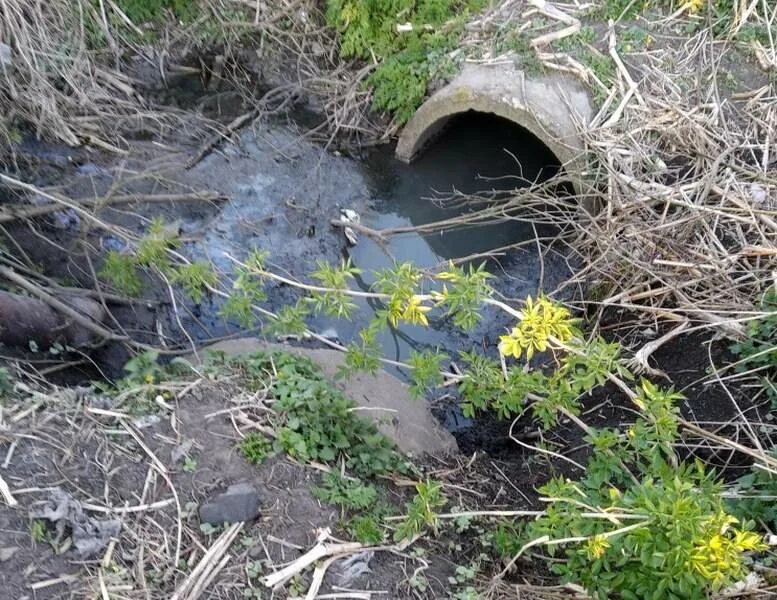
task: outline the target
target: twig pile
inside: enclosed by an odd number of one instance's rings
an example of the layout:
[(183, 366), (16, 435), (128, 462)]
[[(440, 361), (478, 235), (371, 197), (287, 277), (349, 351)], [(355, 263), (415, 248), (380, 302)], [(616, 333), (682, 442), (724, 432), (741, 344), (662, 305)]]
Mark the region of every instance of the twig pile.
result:
[[(104, 33), (94, 31), (92, 26), (101, 21), (92, 19), (93, 4), (86, 2), (7, 0), (0, 5), (0, 40), (8, 50), (8, 56), (0, 68), (0, 113), (9, 121), (15, 117), (35, 125), (38, 134), (75, 146), (86, 143), (116, 152), (113, 138), (123, 119), (139, 116), (143, 111), (142, 101), (134, 89), (132, 80), (117, 70), (98, 63), (90, 46), (90, 38)], [(106, 28), (108, 39), (113, 40)]]
[(736, 333), (742, 329), (738, 319), (746, 318), (762, 292), (774, 283), (777, 257), (777, 118), (775, 86), (767, 86), (737, 97), (723, 98), (717, 86), (717, 64), (705, 32), (676, 50), (676, 72), (645, 64), (638, 93), (615, 121), (600, 114), (584, 135), (599, 168), (590, 174), (591, 191), (603, 206), (600, 212), (569, 223), (576, 235), (569, 245), (587, 265), (575, 275), (577, 280), (597, 283), (603, 302), (680, 319), (719, 324)]

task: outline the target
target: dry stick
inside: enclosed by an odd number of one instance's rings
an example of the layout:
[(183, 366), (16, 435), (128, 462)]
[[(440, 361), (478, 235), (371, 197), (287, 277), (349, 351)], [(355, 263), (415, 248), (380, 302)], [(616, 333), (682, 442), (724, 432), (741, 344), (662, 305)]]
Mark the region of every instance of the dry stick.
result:
[(330, 536), (330, 530), (324, 529), (319, 534), (316, 545), (307, 552), (282, 569), (261, 579), (262, 583), (268, 588), (272, 588), (284, 582), (320, 559), (337, 555), (352, 553), (367, 548), (363, 544), (356, 542), (329, 544), (324, 543)]
[(8, 505), (10, 507), (15, 507), (18, 505), (18, 501), (13, 496), (7, 483), (1, 475), (0, 477), (0, 494)]
[[(119, 195), (93, 199), (89, 198), (74, 201), (79, 207), (88, 208), (101, 207), (111, 205), (136, 202), (141, 203), (209, 202), (213, 202), (227, 200), (223, 195), (216, 193), (204, 192), (200, 193), (167, 194), (151, 195)], [(0, 212), (0, 224), (16, 220), (41, 216), (63, 210), (63, 206), (59, 204), (47, 204), (47, 205), (18, 209), (7, 207)]]
[(558, 8), (546, 2), (546, 0), (529, 0), (529, 4), (537, 8), (542, 14), (560, 22), (565, 23), (567, 27), (558, 31), (540, 36), (531, 40), (530, 45), (534, 47), (545, 45), (553, 41), (559, 40), (574, 34), (581, 30), (581, 26), (580, 21), (564, 12)]
[(660, 376), (667, 377), (663, 371), (651, 367), (648, 361), (653, 352), (669, 341), (687, 330), (690, 326), (690, 322), (687, 319), (678, 326), (674, 328), (661, 337), (644, 345), (637, 351), (628, 364), (629, 368), (638, 373), (643, 371), (652, 376)]
[(208, 580), (210, 575), (222, 568), (225, 563), (220, 562), (225, 553), (244, 526), (243, 522), (232, 525), (224, 531), (203, 556), (196, 566), (169, 600), (193, 600), (197, 597), (192, 593), (196, 591), (198, 596), (202, 589), (201, 582)]

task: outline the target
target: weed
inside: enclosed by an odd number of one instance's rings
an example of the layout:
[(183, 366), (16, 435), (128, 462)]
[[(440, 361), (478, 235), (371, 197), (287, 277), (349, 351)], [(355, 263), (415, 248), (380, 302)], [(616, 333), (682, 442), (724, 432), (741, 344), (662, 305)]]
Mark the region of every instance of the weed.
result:
[(47, 527), (45, 521), (39, 519), (35, 519), (30, 522), (30, 533), (31, 537), (34, 542), (39, 543), (47, 541), (49, 536)]
[(740, 372), (757, 369), (760, 379), (762, 388), (771, 400), (773, 408), (777, 408), (777, 291), (772, 288), (766, 292), (760, 304), (759, 308), (765, 315), (759, 318), (749, 321), (746, 338), (730, 348), (739, 361), (737, 368)]
[(173, 272), (171, 279), (172, 283), (180, 285), (188, 296), (195, 304), (199, 304), (202, 300), (205, 290), (209, 287), (215, 286), (217, 282), (217, 275), (207, 263), (197, 262), (189, 264), (184, 264), (177, 267)]
[(191, 473), (195, 472), (198, 466), (198, 462), (196, 458), (187, 456), (184, 460), (183, 466), (182, 467), (183, 471), (187, 473)]
[(407, 506), (406, 518), (401, 522), (394, 534), (395, 540), (410, 539), (422, 533), (428, 528), (437, 533), (438, 519), (436, 510), (447, 503), (447, 499), (442, 492), (442, 486), (439, 482), (427, 481), (416, 484), (416, 494), (411, 502)]
[(369, 545), (376, 545), (382, 543), (385, 537), (383, 529), (380, 522), (380, 518), (374, 514), (374, 511), (369, 513), (357, 516), (351, 520), (346, 524), (346, 528), (355, 540), (361, 543)]
[(378, 493), (375, 487), (357, 480), (343, 478), (338, 473), (333, 471), (324, 475), (321, 486), (314, 487), (312, 492), (315, 497), (329, 504), (335, 504), (346, 510), (362, 510), (367, 509), (374, 505), (378, 497)]
[(248, 433), (240, 443), (239, 447), (243, 455), (250, 464), (259, 465), (274, 454), (273, 443), (268, 438), (261, 434), (255, 433)]
[(201, 533), (209, 537), (213, 536), (219, 533), (222, 528), (218, 526), (215, 526), (206, 522), (202, 522), (199, 527)]

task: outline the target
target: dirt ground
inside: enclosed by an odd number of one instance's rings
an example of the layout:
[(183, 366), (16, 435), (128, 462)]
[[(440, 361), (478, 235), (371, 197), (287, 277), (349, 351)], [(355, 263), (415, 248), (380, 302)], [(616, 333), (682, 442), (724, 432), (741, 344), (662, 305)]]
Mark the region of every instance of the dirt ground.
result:
[[(344, 537), (338, 509), (321, 503), (310, 493), (321, 477), (320, 469), (300, 465), (285, 456), (275, 456), (259, 466), (248, 464), (236, 447), (240, 436), (231, 410), (243, 393), (237, 386), (198, 379), (177, 385), (170, 408), (142, 418), (117, 417), (105, 399), (83, 390), (61, 390), (34, 398), (5, 412), (6, 429), (0, 449), (6, 480), (20, 502), (19, 508), (0, 507), (0, 580), (8, 598), (93, 598), (105, 586), (110, 598), (170, 598), (221, 533), (201, 531), (196, 507), (237, 482), (254, 484), (262, 499), (259, 519), (245, 525), (229, 549), (230, 558), (203, 594), (205, 598), (245, 598), (248, 590), (261, 590), (260, 578), (296, 558), (315, 544), (318, 531), (329, 526), (336, 537)], [(456, 432), (461, 454), (451, 457), (426, 457), (422, 463), (427, 475), (443, 482), (449, 510), (511, 510), (540, 508), (535, 489), (557, 473), (571, 475), (568, 463), (555, 464), (512, 443), (507, 436), (511, 423), (486, 417), (474, 427)], [(368, 560), (369, 571), (346, 582), (336, 564), (328, 570), (322, 592), (369, 591), (391, 598), (448, 598), (454, 587), (449, 581), (459, 565), (468, 565), (485, 550), (473, 530), (459, 532), (449, 523), (439, 532), (402, 551), (391, 545)], [(726, 358), (723, 345), (690, 335), (664, 347), (655, 355), (655, 366), (663, 370), (687, 397), (682, 409), (685, 416), (701, 415), (723, 427), (736, 413), (732, 398), (745, 410), (759, 413), (762, 407), (745, 405), (746, 394), (701, 376), (711, 363)], [(82, 504), (87, 515), (101, 520), (115, 514), (121, 521), (121, 533), (94, 556), (81, 556), (68, 542), (69, 528), (59, 536), (51, 523), (33, 539), (33, 515), (57, 487)], [(584, 401), (586, 420), (596, 426), (624, 425), (632, 416), (615, 391), (605, 387)], [(584, 461), (588, 451), (578, 431), (561, 425), (546, 441), (574, 460)], [(399, 480), (382, 485), (397, 515), (411, 494), (411, 481)], [(539, 584), (553, 583), (534, 562), (521, 562), (511, 581)], [(282, 591), (249, 597), (290, 597), (305, 591), (311, 580), (309, 571)], [(513, 432), (527, 442), (536, 442), (531, 430), (518, 421)], [(480, 576), (488, 578), (501, 568), (499, 561), (485, 566)], [(717, 457), (721, 465), (731, 466), (731, 456), (726, 452)], [(411, 584), (423, 573), (424, 588)], [(714, 459), (705, 448), (705, 460)]]

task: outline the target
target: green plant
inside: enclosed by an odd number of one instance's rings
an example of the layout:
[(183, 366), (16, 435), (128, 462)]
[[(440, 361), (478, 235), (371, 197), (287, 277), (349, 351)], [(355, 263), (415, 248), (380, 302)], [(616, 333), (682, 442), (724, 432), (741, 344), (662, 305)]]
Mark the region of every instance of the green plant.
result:
[(273, 445), (272, 441), (262, 434), (256, 433), (248, 433), (239, 444), (239, 448), (247, 461), (252, 464), (259, 465), (274, 454)]
[(200, 303), (207, 288), (215, 286), (217, 282), (217, 275), (207, 263), (199, 262), (195, 262), (190, 264), (183, 264), (174, 269), (171, 279), (172, 283), (180, 285), (195, 304)]
[(327, 463), (344, 460), (347, 468), (358, 475), (366, 477), (397, 471), (408, 471), (409, 464), (396, 449), (391, 441), (378, 432), (374, 424), (358, 417), (354, 411), (355, 404), (323, 376), (318, 366), (309, 360), (286, 352), (260, 352), (253, 354), (227, 358), (211, 357), (211, 361), (222, 361), (222, 367), (241, 373), (246, 384), (253, 389), (267, 389), (273, 399), (273, 425), (278, 435), (273, 447), (301, 461), (319, 461)]
[(548, 505), (544, 515), (527, 526), (526, 545), (543, 545), (550, 556), (555, 556), (561, 547), (566, 560), (553, 563), (552, 569), (566, 581), (578, 582), (597, 598), (659, 598), (670, 597), (700, 599), (743, 576), (745, 572), (744, 553), (765, 549), (759, 536), (748, 531), (747, 523), (740, 529), (736, 518), (727, 513), (718, 485), (700, 463), (677, 466), (673, 446), (677, 436), (677, 394), (643, 381), (636, 403), (641, 408), (641, 415), (625, 434), (617, 430), (593, 431), (589, 436), (593, 449), (584, 478), (575, 482), (558, 477), (539, 489)]
[(448, 360), (448, 356), (438, 351), (424, 351), (422, 352), (412, 351), (408, 361), (410, 368), (411, 385), (409, 389), (412, 396), (418, 398), (425, 396), (427, 392), (430, 388), (435, 388), (443, 384), (444, 380), (441, 372), (442, 362)]
[(142, 267), (154, 267), (164, 272), (169, 270), (170, 264), (169, 259), (168, 250), (180, 246), (180, 241), (177, 235), (168, 230), (166, 223), (162, 217), (155, 217), (151, 222), (146, 234), (140, 241), (137, 248), (135, 256), (138, 265)]
[(165, 374), (165, 369), (158, 364), (159, 353), (155, 351), (147, 351), (137, 354), (126, 362), (123, 368), (125, 376), (117, 382), (117, 389), (125, 389), (142, 386), (153, 385), (161, 382)]
[(30, 522), (30, 534), (33, 541), (37, 543), (40, 543), (48, 540), (49, 535), (48, 533), (48, 529), (44, 520), (39, 519), (35, 519)]
[[(553, 479), (541, 488), (547, 508), (522, 530), (503, 522), (489, 540), (501, 554), (513, 551), (517, 557), (529, 548), (565, 557), (551, 566), (563, 579), (583, 586), (598, 598), (703, 598), (746, 573), (747, 554), (764, 547), (747, 522), (740, 523), (726, 511), (714, 473), (706, 472), (701, 464), (683, 464), (674, 450), (681, 422), (677, 405), (682, 396), (644, 380), (633, 391), (632, 376), (622, 359), (620, 345), (598, 337), (584, 338), (570, 311), (545, 296), (527, 298), (519, 310), (495, 298), (485, 275), (477, 269), (453, 268), (427, 277), (411, 264), (403, 263), (377, 273), (371, 291), (350, 290), (347, 276), (338, 282), (337, 297), (368, 297), (380, 306), (374, 318), (346, 354), (348, 368), (378, 369), (381, 351), (375, 342), (377, 330), (405, 323), (426, 327), (441, 312), (462, 328), (477, 322), (483, 304), (497, 307), (516, 319), (499, 341), (499, 360), (472, 352), (462, 354), (466, 368), (462, 374), (441, 377), (458, 384), (468, 416), (490, 409), (506, 419), (529, 413), (545, 428), (554, 427), (562, 417), (581, 428), (592, 451), (586, 467), (570, 460), (584, 471), (579, 480)], [(379, 473), (369, 457), (361, 464), (353, 463), (354, 450), (340, 452), (329, 432), (344, 431), (341, 416), (324, 426), (320, 417), (343, 411), (340, 399), (322, 390), (316, 377), (296, 359), (280, 366), (274, 355), (247, 361), (243, 368), (256, 374), (258, 387), (271, 390), (277, 415), (278, 445), (297, 458), (310, 459), (311, 439), (317, 446), (318, 460), (344, 459), (348, 468), (360, 476)], [(626, 429), (594, 429), (581, 420), (583, 396), (609, 382), (617, 384), (637, 409), (635, 422)], [(429, 529), (438, 531), (437, 509), (446, 503), (440, 483), (421, 482), (404, 518), (394, 530), (395, 539), (413, 539)], [(438, 385), (441, 378), (431, 372), (442, 365), (439, 356), (415, 354), (407, 367), (419, 369), (417, 386)], [(259, 282), (275, 277), (309, 294), (312, 286), (281, 278), (264, 269), (243, 267)], [(378, 518), (359, 523), (370, 530), (380, 529)]]
[(373, 511), (366, 514), (355, 517), (347, 523), (346, 528), (356, 541), (369, 545), (376, 545), (382, 543), (385, 537), (383, 529), (381, 526), (380, 519)]
[(740, 360), (736, 368), (739, 372), (756, 369), (759, 374), (762, 389), (771, 400), (773, 408), (777, 408), (777, 290), (771, 288), (765, 293), (759, 306), (764, 316), (749, 321), (745, 339), (731, 346), (731, 351)]
[(328, 23), (341, 33), (340, 52), (343, 57), (357, 57), (380, 61), (367, 81), (374, 89), (373, 102), (374, 108), (391, 112), (399, 123), (406, 122), (423, 100), (430, 80), (451, 72), (450, 62), (444, 57), (455, 48), (468, 14), (484, 6), (484, 0), (373, 0), (366, 2), (351, 0), (326, 0), (326, 15)]
[(378, 497), (378, 493), (375, 487), (357, 480), (344, 478), (333, 470), (322, 477), (322, 485), (313, 488), (312, 492), (315, 497), (327, 503), (338, 505), (345, 510), (362, 510), (367, 509), (374, 505)]
[(416, 485), (416, 494), (411, 502), (407, 506), (407, 512), (405, 518), (399, 525), (394, 534), (395, 540), (409, 539), (421, 534), (427, 527), (437, 534), (438, 522), (436, 510), (447, 503), (447, 499), (442, 492), (442, 483), (427, 480)]
[[(181, 244), (179, 238), (167, 229), (164, 219), (156, 217), (151, 222), (145, 236), (138, 242), (134, 253), (111, 251), (107, 254), (99, 276), (109, 281), (120, 292), (130, 296), (139, 296), (143, 289), (143, 285), (139, 273), (142, 268), (155, 269), (163, 273), (171, 272), (169, 251)], [(188, 286), (193, 286), (192, 279), (193, 272), (188, 273), (186, 267), (182, 267), (172, 272), (173, 280), (177, 277), (186, 278)], [(200, 272), (201, 279), (208, 276)]]
[[(777, 528), (777, 504), (774, 499), (777, 495), (777, 476), (766, 470), (753, 468), (752, 471), (740, 477), (736, 482), (732, 490), (734, 497), (728, 500), (728, 506), (732, 514), (743, 521), (752, 520), (763, 525), (765, 529), (773, 531)], [(771, 455), (775, 455), (774, 450)]]
[(117, 4), (132, 22), (137, 25), (160, 21), (167, 9), (178, 19), (182, 21), (191, 21), (196, 13), (198, 3), (197, 0), (117, 0)]
[(143, 289), (143, 285), (138, 273), (137, 262), (134, 256), (120, 253), (113, 250), (107, 254), (102, 268), (99, 273), (99, 276), (107, 280), (120, 292), (129, 296), (135, 297), (139, 296)]

